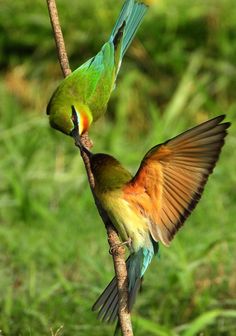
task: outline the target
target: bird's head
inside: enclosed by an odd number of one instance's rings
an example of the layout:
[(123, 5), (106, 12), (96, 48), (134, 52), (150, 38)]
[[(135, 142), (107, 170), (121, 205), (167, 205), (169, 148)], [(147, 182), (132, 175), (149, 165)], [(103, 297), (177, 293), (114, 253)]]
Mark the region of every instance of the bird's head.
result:
[(54, 94), (51, 99), (47, 107), (47, 115), (49, 115), (49, 120), (51, 127), (52, 127), (62, 132), (67, 135), (71, 136), (73, 131), (75, 127), (77, 127), (80, 135), (87, 131), (92, 121), (92, 115), (89, 109), (86, 105), (82, 104), (75, 103), (71, 103), (69, 97), (67, 101), (67, 99), (61, 99), (59, 95)]
[(90, 156), (90, 162), (91, 168), (95, 181), (95, 187), (103, 191), (113, 189), (119, 188), (127, 182), (132, 178), (131, 174), (124, 168), (118, 160), (107, 154), (100, 153)]

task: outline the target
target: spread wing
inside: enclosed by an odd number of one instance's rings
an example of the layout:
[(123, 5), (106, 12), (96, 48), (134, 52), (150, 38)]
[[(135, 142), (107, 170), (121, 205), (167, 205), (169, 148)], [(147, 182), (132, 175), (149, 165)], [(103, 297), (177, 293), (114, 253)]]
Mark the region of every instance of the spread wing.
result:
[(207, 180), (213, 169), (217, 161), (227, 133), (226, 130), (230, 125), (230, 123), (221, 123), (226, 116), (222, 115), (199, 125), (164, 143), (153, 147), (145, 156), (135, 177), (125, 186), (124, 191), (125, 196), (132, 206), (138, 210), (149, 219), (149, 229), (153, 238), (157, 241), (160, 240), (166, 245), (168, 245), (178, 230), (195, 207), (200, 198)]

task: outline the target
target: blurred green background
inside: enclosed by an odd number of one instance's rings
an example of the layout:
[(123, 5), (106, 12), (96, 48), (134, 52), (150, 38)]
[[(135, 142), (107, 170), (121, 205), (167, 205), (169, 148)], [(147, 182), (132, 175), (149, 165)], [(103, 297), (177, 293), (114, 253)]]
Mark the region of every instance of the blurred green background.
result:
[[(161, 257), (154, 260), (145, 277), (143, 288), (133, 311), (134, 335), (186, 336), (199, 335), (236, 335), (236, 127), (236, 11), (235, 0), (152, 0), (153, 7), (149, 10), (134, 42), (126, 55), (106, 116), (92, 127), (90, 135), (94, 142), (94, 150), (112, 153), (134, 173), (146, 151), (154, 145), (175, 135), (189, 127), (223, 113), (232, 124), (219, 162), (210, 179), (200, 203), (169, 248), (161, 247)], [(45, 1), (18, 0), (10, 1), (2, 0), (0, 12), (0, 158), (0, 323), (1, 335), (111, 335), (115, 326), (102, 325), (91, 311), (92, 304), (114, 273), (104, 227), (94, 206), (79, 153), (70, 138), (50, 129), (45, 111), (46, 104), (62, 75), (58, 64)], [(58, 6), (72, 70), (96, 53), (108, 37), (122, 4), (121, 0), (72, 1), (58, 0)]]

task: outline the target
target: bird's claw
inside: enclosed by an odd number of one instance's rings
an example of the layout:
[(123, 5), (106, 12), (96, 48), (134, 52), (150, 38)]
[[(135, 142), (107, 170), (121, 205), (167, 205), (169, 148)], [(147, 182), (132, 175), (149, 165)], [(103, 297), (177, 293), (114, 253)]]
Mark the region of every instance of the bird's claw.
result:
[(132, 243), (132, 239), (131, 238), (127, 238), (129, 239), (123, 242), (118, 244), (116, 244), (112, 247), (109, 249), (109, 253), (112, 255), (114, 251), (120, 247), (125, 246), (123, 245), (127, 245), (130, 249)]

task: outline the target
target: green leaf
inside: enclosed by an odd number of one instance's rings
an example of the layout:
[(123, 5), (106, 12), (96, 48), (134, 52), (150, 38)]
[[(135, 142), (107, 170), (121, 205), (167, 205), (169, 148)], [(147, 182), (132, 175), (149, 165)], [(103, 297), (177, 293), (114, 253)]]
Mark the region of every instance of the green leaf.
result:
[(212, 310), (201, 315), (190, 323), (191, 324), (186, 325), (187, 329), (183, 334), (183, 336), (193, 336), (197, 334), (198, 332), (203, 331), (204, 328), (210, 324), (211, 324), (219, 317), (236, 317), (236, 310), (230, 310), (226, 311), (218, 310)]
[(136, 324), (137, 322), (138, 327), (142, 328), (143, 330), (147, 332), (147, 335), (150, 335), (150, 332), (152, 335), (161, 336), (176, 336), (177, 334), (169, 328), (161, 326), (160, 324), (152, 322), (152, 321), (139, 317), (135, 316), (133, 319)]

